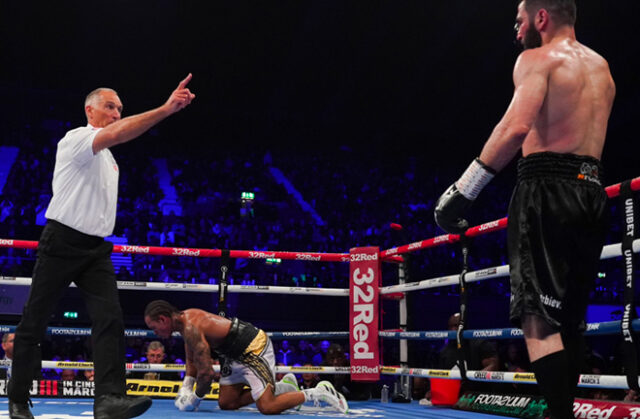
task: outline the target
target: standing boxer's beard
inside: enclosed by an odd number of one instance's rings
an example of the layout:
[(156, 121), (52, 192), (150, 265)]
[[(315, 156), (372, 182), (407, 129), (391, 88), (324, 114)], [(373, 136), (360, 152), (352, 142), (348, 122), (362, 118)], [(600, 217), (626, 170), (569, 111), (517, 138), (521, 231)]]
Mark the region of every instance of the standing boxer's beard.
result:
[(530, 49), (539, 47), (542, 45), (542, 41), (540, 33), (536, 30), (534, 22), (530, 20), (529, 25), (526, 31), (522, 42), (524, 49)]

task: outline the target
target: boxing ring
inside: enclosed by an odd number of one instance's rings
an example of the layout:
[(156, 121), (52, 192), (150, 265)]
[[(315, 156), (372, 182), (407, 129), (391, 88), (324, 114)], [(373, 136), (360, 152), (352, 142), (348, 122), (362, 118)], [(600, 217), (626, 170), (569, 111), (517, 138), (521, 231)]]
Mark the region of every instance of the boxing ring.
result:
[[(411, 400), (411, 377), (452, 380), (464, 378), (471, 381), (528, 384), (535, 384), (535, 376), (528, 372), (453, 370), (431, 369), (427, 367), (414, 368), (408, 364), (408, 341), (456, 339), (460, 342), (473, 339), (511, 339), (524, 337), (520, 329), (510, 328), (466, 330), (465, 323), (466, 300), (466, 289), (469, 284), (509, 276), (509, 265), (494, 266), (470, 272), (466, 263), (467, 253), (463, 251), (463, 271), (451, 275), (409, 282), (405, 257), (410, 253), (464, 241), (457, 235), (447, 234), (377, 252), (377, 257), (383, 262), (396, 264), (398, 269), (398, 284), (379, 288), (378, 294), (399, 301), (399, 328), (392, 330), (379, 330), (379, 338), (398, 341), (400, 366), (385, 366), (382, 361), (378, 373), (397, 377), (396, 396)], [(228, 260), (236, 258), (261, 259), (274, 258), (297, 261), (351, 263), (350, 253), (329, 253), (200, 249), (130, 245), (114, 245), (113, 253), (221, 258), (221, 284), (118, 281), (118, 288), (122, 290), (174, 292), (219, 293), (221, 304), (229, 293), (277, 294), (290, 295), (294, 298), (317, 297), (350, 297), (350, 289), (249, 285), (229, 285), (225, 279), (228, 274)], [(408, 311), (405, 293), (451, 286), (460, 286), (462, 320), (458, 330), (424, 331), (407, 331)], [(349, 401), (350, 412), (346, 415), (304, 405), (300, 411), (288, 411), (283, 414), (307, 417), (434, 417), (445, 418), (498, 417), (493, 415), (438, 406), (424, 405), (414, 401), (407, 403), (382, 403), (377, 398), (365, 402)], [(34, 383), (32, 398), (34, 402), (33, 413), (38, 418), (92, 418), (92, 398), (66, 398), (63, 385)], [(157, 394), (165, 399), (156, 399), (145, 417), (171, 418), (202, 417), (204, 412), (225, 416), (252, 415), (260, 414), (254, 405), (237, 411), (227, 412), (219, 410), (216, 402), (217, 386), (202, 404), (199, 412), (179, 412), (173, 405), (173, 398), (179, 387), (177, 382), (173, 387), (158, 385)], [(640, 319), (628, 315), (621, 321), (589, 323), (585, 335), (590, 336), (630, 333), (633, 338), (640, 329)], [(579, 380), (579, 387), (614, 389), (629, 389), (629, 376), (582, 374)], [(630, 241), (605, 245), (601, 254), (601, 260), (624, 256), (625, 262), (632, 258), (629, 253), (640, 253), (640, 240), (635, 232)], [(346, 339), (350, 337), (347, 331), (324, 332), (302, 331), (298, 332), (267, 332), (272, 340), (285, 339)], [(276, 373), (353, 374), (351, 367), (297, 367), (277, 366)], [(470, 228), (465, 234), (468, 239), (506, 229), (507, 218), (494, 221)], [(128, 371), (183, 371), (185, 366), (176, 364), (126, 364)], [(48, 327), (47, 334), (57, 336), (90, 336), (90, 328)], [(92, 362), (42, 361), (42, 368), (72, 368), (77, 370), (92, 369)], [(610, 411), (616, 413), (607, 417), (640, 417), (640, 405), (621, 406), (620, 402)], [(37, 242), (0, 238), (0, 247), (23, 249), (37, 249)], [(32, 278), (0, 276), (0, 285), (29, 286)], [(150, 330), (128, 329), (124, 332), (127, 337), (156, 338)], [(631, 191), (640, 191), (640, 177), (623, 183), (623, 187)], [(615, 198), (621, 195), (621, 183), (605, 188), (609, 198)], [(7, 416), (7, 398), (0, 401), (0, 419)], [(0, 333), (14, 332), (15, 325), (0, 325)], [(579, 401), (578, 412), (590, 413), (584, 401)], [(135, 385), (128, 384), (128, 394), (137, 394)], [(10, 361), (0, 360), (0, 368), (10, 367)]]

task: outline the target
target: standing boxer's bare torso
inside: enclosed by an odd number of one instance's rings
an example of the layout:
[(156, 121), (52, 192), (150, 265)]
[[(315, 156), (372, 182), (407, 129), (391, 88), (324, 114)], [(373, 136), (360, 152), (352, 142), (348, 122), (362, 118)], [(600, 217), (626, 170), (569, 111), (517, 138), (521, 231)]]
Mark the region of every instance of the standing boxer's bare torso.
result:
[(533, 125), (522, 146), (523, 156), (533, 153), (547, 151), (591, 156), (600, 159), (605, 140), (608, 121), (615, 94), (615, 86), (606, 60), (595, 52), (570, 37), (552, 42), (537, 49), (538, 59), (543, 60), (548, 67), (548, 87), (544, 102)]

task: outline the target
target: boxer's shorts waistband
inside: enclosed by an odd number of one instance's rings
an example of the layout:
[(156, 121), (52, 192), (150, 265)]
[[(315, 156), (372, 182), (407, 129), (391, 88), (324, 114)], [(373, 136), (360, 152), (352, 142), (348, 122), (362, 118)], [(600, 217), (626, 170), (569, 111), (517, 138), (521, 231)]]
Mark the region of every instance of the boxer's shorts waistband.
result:
[(581, 156), (573, 154), (563, 154), (551, 152), (532, 153), (518, 161), (518, 180), (521, 181), (533, 179), (559, 179), (574, 180), (580, 182), (588, 182), (602, 185), (603, 179), (603, 168), (600, 161), (590, 156)]

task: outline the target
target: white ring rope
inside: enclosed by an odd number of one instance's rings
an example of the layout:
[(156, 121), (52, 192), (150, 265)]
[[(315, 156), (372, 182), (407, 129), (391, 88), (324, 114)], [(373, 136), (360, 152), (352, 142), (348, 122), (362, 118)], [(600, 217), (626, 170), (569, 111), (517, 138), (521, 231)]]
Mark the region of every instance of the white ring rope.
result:
[[(536, 384), (535, 375), (530, 372), (479, 371), (475, 370), (467, 370), (467, 378), (472, 381), (516, 383)], [(381, 374), (429, 378), (461, 379), (460, 371), (456, 369), (450, 370), (415, 368), (381, 367)], [(582, 374), (579, 379), (578, 386), (588, 388), (629, 389), (625, 376), (611, 375), (604, 375)]]
[[(469, 370), (467, 374), (468, 379), (472, 381), (536, 384), (535, 375), (530, 372), (485, 371)], [(441, 369), (415, 368), (404, 368), (381, 366), (381, 373), (387, 375), (450, 379), (461, 379), (460, 371), (456, 369), (451, 370)], [(588, 388), (628, 389), (626, 376), (582, 374), (579, 379), (578, 386)], [(320, 366), (276, 366), (274, 373), (295, 373), (338, 374), (347, 375), (351, 372), (349, 366), (338, 367)], [(181, 372), (185, 370), (185, 364), (160, 364), (126, 363), (126, 371), (165, 372)], [(51, 361), (42, 361), (42, 369), (60, 369), (93, 370), (93, 362)], [(0, 368), (10, 368), (11, 360), (0, 360)], [(220, 365), (213, 365), (214, 372), (220, 372)]]
[[(427, 279), (421, 281), (383, 287), (380, 288), (380, 294), (388, 294), (400, 292), (406, 292), (455, 285), (459, 285), (459, 278), (460, 274), (455, 274), (436, 278)], [(468, 282), (475, 282), (495, 278), (509, 276), (509, 265), (501, 265), (470, 272), (466, 274), (465, 279)], [(621, 243), (604, 246), (600, 258), (602, 260), (622, 256)], [(633, 245), (633, 249), (634, 253), (640, 253), (640, 239), (635, 239)]]
[[(338, 296), (349, 296), (349, 289), (329, 288), (315, 288), (253, 285), (229, 285), (227, 291), (231, 293), (283, 294), (291, 295)], [(171, 291), (192, 292), (218, 292), (220, 285), (181, 283), (147, 282), (135, 281), (116, 281), (118, 289), (125, 290)], [(30, 286), (33, 279), (26, 277), (16, 277), (0, 276), (0, 284), (5, 285)], [(73, 283), (69, 287), (77, 287)]]

